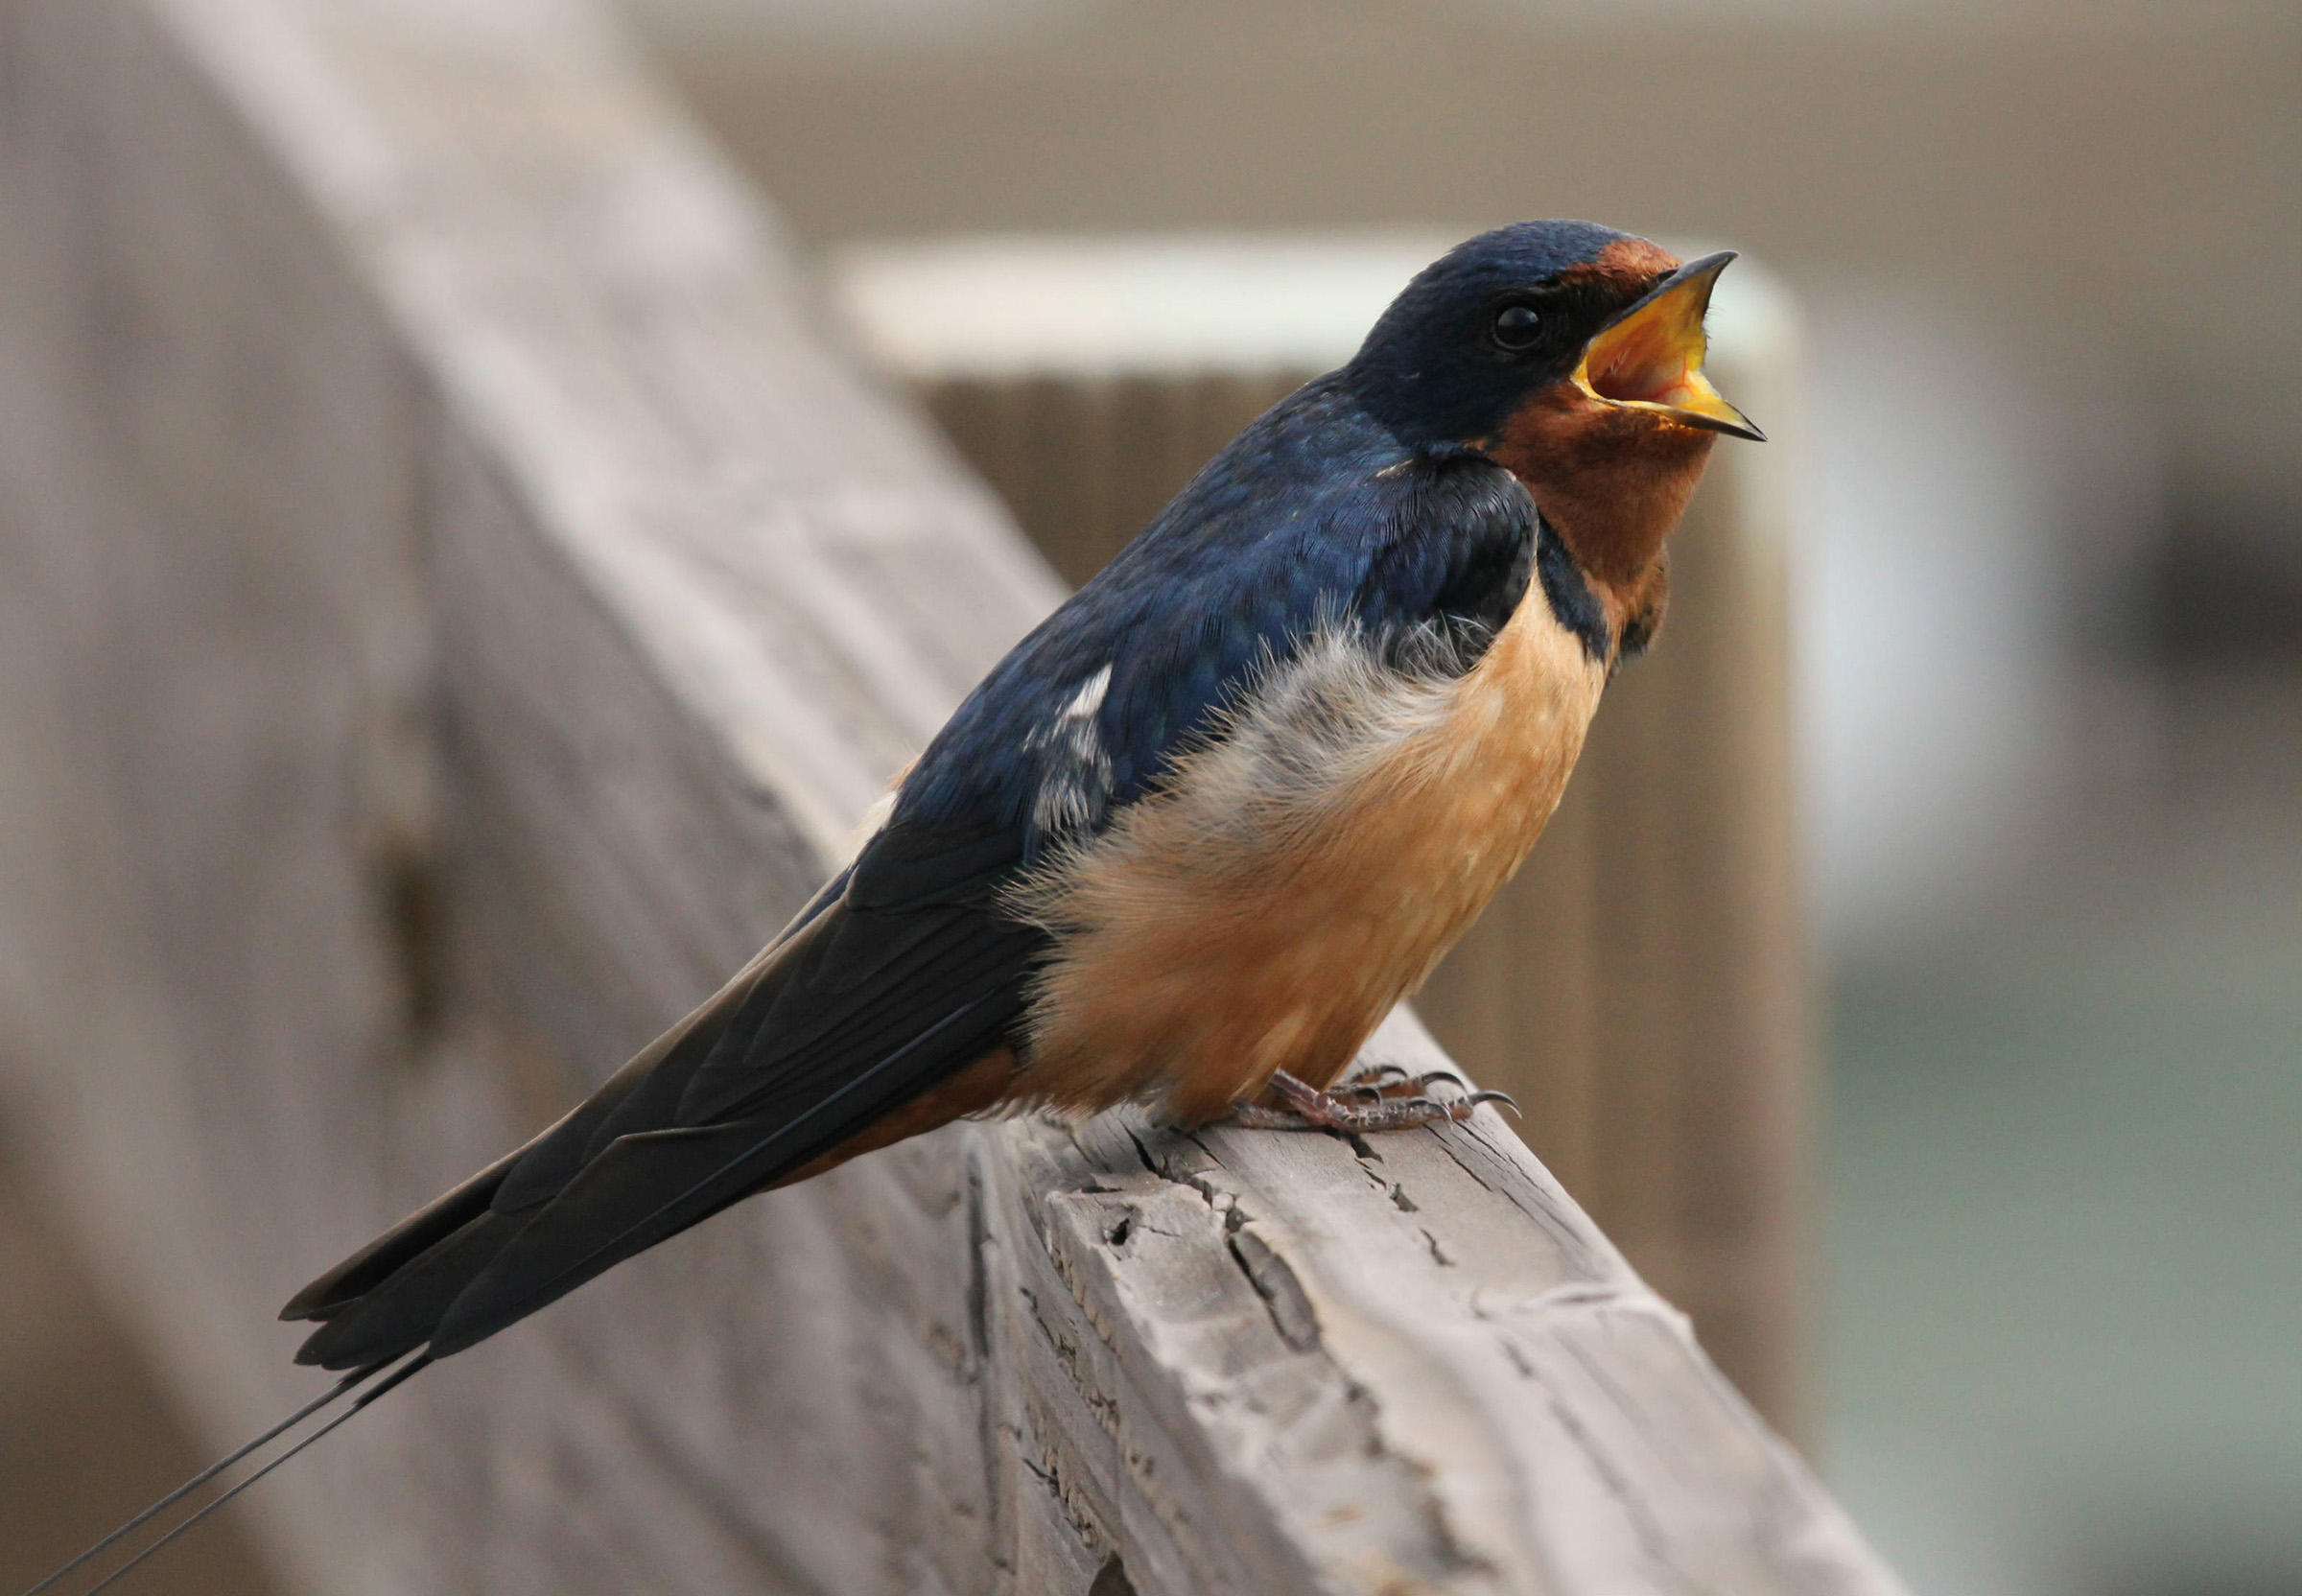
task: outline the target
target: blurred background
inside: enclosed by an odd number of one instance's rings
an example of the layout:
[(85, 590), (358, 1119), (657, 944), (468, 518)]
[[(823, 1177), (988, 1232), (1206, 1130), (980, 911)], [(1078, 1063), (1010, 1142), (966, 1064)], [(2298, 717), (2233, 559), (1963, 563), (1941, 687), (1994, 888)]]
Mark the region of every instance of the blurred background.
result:
[[(1633, 0), (1599, 8), (1513, 0), (626, 0), (636, 32), (812, 252), (949, 234), (1473, 227), (1552, 214), (1743, 248), (1783, 282), (1803, 321), (1802, 398), (1792, 414), (1757, 413), (1797, 464), (1793, 633), (1800, 831), (1823, 1013), (1810, 1451), (1889, 1561), (1927, 1596), (2263, 1596), (2302, 1591), (2302, 12), (2290, 3), (2082, 4), (2076, 0)], [(31, 1321), (0, 1316), (16, 1359), (88, 1355), (86, 1344), (31, 1351)]]

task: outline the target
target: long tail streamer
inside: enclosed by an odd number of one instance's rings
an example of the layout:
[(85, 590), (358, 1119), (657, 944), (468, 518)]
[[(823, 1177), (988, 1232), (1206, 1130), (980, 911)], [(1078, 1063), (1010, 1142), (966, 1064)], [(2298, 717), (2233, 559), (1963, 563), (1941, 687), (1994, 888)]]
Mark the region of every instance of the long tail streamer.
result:
[[(22, 1596), (40, 1596), (177, 1502), (382, 1373), (393, 1361), (388, 1359), (348, 1373), (333, 1387), (254, 1439), (190, 1478), (25, 1591)], [(378, 1385), (359, 1396), (349, 1408), (247, 1478), (194, 1512), (88, 1590), (85, 1596), (97, 1596), (270, 1472), (317, 1441), (432, 1361), (420, 1353)]]

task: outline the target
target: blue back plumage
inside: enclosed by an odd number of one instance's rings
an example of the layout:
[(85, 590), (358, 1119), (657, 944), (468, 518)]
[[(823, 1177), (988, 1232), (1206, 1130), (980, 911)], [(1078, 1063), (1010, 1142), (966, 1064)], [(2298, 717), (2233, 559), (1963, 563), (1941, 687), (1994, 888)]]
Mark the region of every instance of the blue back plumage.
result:
[[(1484, 336), (1499, 303), (1597, 258), (1626, 235), (1581, 222), (1539, 222), (1501, 228), (1467, 242), (1418, 275), (1384, 314), (1349, 365), (1308, 384), (1250, 425), (1103, 571), (995, 667), (927, 750), (898, 795), (895, 828), (971, 833), (985, 851), (1030, 862), (1051, 839), (1100, 829), (1113, 811), (1155, 790), (1181, 754), (1220, 732), (1224, 716), (1270, 665), (1287, 661), (1324, 622), (1353, 625), (1374, 648), (1398, 650), (1420, 638), (1455, 645), (1437, 652), (1464, 667), (1517, 602), (1537, 566), (1539, 516), (1517, 480), (1476, 449), (1529, 392), (1560, 378), (1612, 305), (1599, 290), (1554, 288), (1539, 341), (1505, 350)], [(1546, 541), (1540, 577), (1568, 625), (1589, 632), (1589, 598), (1562, 553)], [(881, 872), (876, 844), (857, 866), (865, 887)]]
[(1047, 731), (1103, 670), (1111, 672), (1092, 714), (1096, 747), (1109, 763), (1106, 789), (1080, 822), (1094, 831), (1108, 810), (1152, 791), (1178, 754), (1214, 732), (1222, 713), (1269, 663), (1287, 660), (1323, 622), (1353, 624), (1378, 647), (1424, 631), (1467, 635), (1497, 625), (1525, 584), (1534, 509), (1510, 474), (1472, 455), (1411, 450), (1369, 415), (1345, 371), (1316, 380), (1264, 414), (1209, 464), (1148, 528), (1001, 662), (954, 715), (905, 783), (894, 818), (936, 827), (970, 823), (1022, 829), (1027, 857), (1049, 839), (1033, 817), (1070, 750)]

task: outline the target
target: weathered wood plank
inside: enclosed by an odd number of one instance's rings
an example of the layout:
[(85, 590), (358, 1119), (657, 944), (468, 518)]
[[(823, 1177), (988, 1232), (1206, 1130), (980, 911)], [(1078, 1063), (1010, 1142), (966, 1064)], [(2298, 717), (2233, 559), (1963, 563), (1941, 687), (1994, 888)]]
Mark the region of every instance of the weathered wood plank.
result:
[[(36, 768), (1, 779), (7, 1106), (158, 1352), (221, 1434), (248, 1430), (302, 1390), (268, 1307), (335, 1254), (533, 1125), (733, 967), (824, 870), (849, 816), (1056, 589), (924, 426), (856, 377), (815, 337), (772, 228), (579, 0), (464, 7), (415, 0), (4, 0), (10, 99), (0, 153), (12, 235), (0, 248), (10, 412), (39, 411), (0, 469), (37, 489), (12, 505), (3, 732)], [(1078, 1590), (1327, 1589), (1877, 1591), (1892, 1587), (1824, 1496), (1502, 1125), (1354, 1147), (1340, 1140), (1218, 1132), (1186, 1142), (1123, 1123), (957, 1127), (737, 1209), (425, 1376), (257, 1498), (295, 1589)]]

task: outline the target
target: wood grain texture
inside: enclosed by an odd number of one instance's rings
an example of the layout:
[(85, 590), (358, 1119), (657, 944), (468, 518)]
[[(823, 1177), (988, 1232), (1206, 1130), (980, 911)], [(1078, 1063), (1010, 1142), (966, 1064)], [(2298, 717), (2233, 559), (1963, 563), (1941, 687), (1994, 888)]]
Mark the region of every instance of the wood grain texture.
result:
[[(0, 0), (0, 194), (13, 222), (0, 242), (1, 468), (10, 489), (0, 775), (0, 1091), (29, 1154), (196, 1413), (223, 1438), (251, 1431), (305, 1390), (270, 1309), (309, 1273), (539, 1123), (740, 961), (817, 879), (851, 816), (1058, 589), (937, 439), (826, 346), (772, 226), (581, 1)], [(420, 1379), (252, 1499), (292, 1588), (338, 1591), (839, 1590), (1217, 1590), (1883, 1591), (1894, 1588), (1826, 1498), (1506, 1128), (1488, 1117), (1379, 1143), (1222, 1131), (1181, 1141), (1127, 1121), (953, 1127), (738, 1209)], [(1379, 1043), (1397, 1056), (1428, 1046), (1403, 1019)]]

